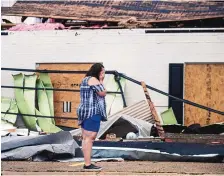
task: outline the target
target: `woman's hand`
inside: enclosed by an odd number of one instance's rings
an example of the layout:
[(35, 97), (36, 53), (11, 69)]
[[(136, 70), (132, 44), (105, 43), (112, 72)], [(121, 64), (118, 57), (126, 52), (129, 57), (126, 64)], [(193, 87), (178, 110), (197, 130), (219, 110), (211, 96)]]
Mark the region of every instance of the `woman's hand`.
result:
[(101, 84), (102, 84), (105, 77), (105, 73), (106, 72), (102, 71), (100, 73), (99, 79), (101, 80), (99, 80)]

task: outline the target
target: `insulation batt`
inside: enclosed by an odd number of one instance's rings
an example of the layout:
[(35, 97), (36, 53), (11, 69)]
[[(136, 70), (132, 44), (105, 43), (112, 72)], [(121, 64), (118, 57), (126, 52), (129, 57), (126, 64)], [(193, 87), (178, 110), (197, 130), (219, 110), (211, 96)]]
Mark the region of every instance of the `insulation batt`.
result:
[(46, 30), (50, 30), (65, 29), (65, 26), (63, 24), (57, 23), (39, 23), (37, 24), (30, 25), (24, 24), (19, 24), (9, 29), (9, 31), (35, 31)]

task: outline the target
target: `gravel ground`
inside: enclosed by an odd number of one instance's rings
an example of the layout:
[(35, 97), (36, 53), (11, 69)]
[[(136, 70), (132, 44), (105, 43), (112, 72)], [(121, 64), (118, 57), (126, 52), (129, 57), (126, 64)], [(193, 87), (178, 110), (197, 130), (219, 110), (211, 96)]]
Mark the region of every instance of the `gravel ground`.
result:
[(74, 172), (65, 172), (61, 173), (49, 172), (37, 172), (39, 173), (31, 172), (20, 172), (18, 175), (18, 172), (7, 172), (7, 171), (3, 173), (3, 175), (18, 176), (28, 175), (29, 176), (67, 176), (76, 175), (81, 176), (79, 175), (86, 176), (84, 175), (93, 176), (152, 176), (156, 175), (163, 176), (196, 176), (194, 175), (201, 176), (221, 176), (221, 174), (185, 174), (166, 173), (130, 173), (128, 173), (108, 172), (90, 173), (78, 172), (80, 173)]
[(88, 172), (83, 173), (82, 167), (83, 163), (79, 162), (38, 162), (10, 161), (12, 162), (6, 161), (2, 161), (1, 168), (3, 175), (73, 175), (75, 172), (75, 175), (135, 175), (151, 175), (155, 174), (164, 175), (186, 175), (184, 174), (193, 175), (212, 174), (224, 175), (224, 163), (204, 163), (182, 162), (126, 162), (128, 161), (122, 162), (100, 162), (96, 165), (102, 166), (103, 170), (99, 173), (86, 173)]

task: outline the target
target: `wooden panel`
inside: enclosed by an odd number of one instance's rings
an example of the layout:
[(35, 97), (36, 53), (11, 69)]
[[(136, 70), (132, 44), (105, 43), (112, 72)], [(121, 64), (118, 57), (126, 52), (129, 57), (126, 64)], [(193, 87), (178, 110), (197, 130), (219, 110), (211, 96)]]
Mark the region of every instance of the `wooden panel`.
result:
[[(54, 102), (55, 112), (55, 116), (66, 117), (77, 118), (76, 111), (79, 104), (80, 103), (77, 103), (71, 102), (71, 113), (65, 112), (63, 112), (63, 101), (56, 101)], [(59, 119), (55, 119), (56, 123), (56, 125), (64, 126), (69, 127), (78, 128), (78, 123), (77, 123), (78, 121), (74, 119), (74, 120)]]
[[(211, 102), (211, 107), (213, 107), (213, 108), (221, 111), (224, 112), (224, 64), (219, 64), (221, 65), (215, 64), (213, 65), (211, 65)], [(212, 113), (211, 114), (211, 119), (210, 124), (217, 122), (223, 122), (224, 120), (224, 116), (218, 114)]]
[[(55, 116), (70, 117), (77, 118), (76, 110), (80, 102), (80, 93), (78, 92), (65, 92), (54, 91), (54, 108)], [(71, 74), (51, 73), (53, 74), (49, 74), (54, 88), (59, 88), (72, 89), (79, 90), (79, 86), (81, 82), (85, 75), (86, 74)], [(42, 63), (35, 69), (59, 70), (68, 70), (73, 71), (71, 70), (80, 71), (88, 71), (89, 69), (93, 64), (94, 63)], [(56, 125), (69, 127), (78, 128), (78, 125), (77, 120), (73, 120), (55, 119), (56, 123)], [(64, 113), (63, 110), (63, 101), (71, 101), (71, 113)]]
[[(220, 97), (224, 97), (224, 71), (223, 73), (224, 64), (187, 64), (185, 67), (185, 99), (192, 101), (196, 103), (222, 111), (224, 111), (224, 99)], [(224, 121), (223, 116), (214, 113), (210, 113), (206, 110), (205, 110), (185, 104), (184, 107), (185, 110), (184, 115), (184, 119), (185, 125), (190, 125), (196, 123), (198, 123), (203, 126), (219, 122)]]

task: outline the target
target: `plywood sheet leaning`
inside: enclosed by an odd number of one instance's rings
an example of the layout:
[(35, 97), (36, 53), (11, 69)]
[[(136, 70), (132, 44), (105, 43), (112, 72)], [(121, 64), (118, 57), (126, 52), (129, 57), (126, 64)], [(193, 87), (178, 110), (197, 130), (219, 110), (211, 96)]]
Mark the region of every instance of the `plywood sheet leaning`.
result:
[[(185, 86), (184, 98), (199, 104), (216, 109), (220, 111), (224, 111), (224, 73), (223, 68), (224, 70), (224, 64), (186, 64), (185, 69), (184, 88)], [(224, 117), (221, 115), (208, 112), (210, 111), (205, 110), (185, 104), (184, 107), (184, 124), (188, 126), (195, 123), (199, 123), (202, 126), (224, 121)]]
[[(77, 118), (77, 116), (76, 111), (80, 102), (80, 93), (78, 92), (55, 91), (54, 91), (54, 114), (55, 116), (66, 117)], [(66, 89), (72, 89), (77, 90), (81, 89), (79, 87), (83, 78), (84, 78), (85, 74), (67, 74), (55, 73), (51, 73), (49, 74), (53, 87), (53, 88)], [(36, 69), (58, 70), (73, 71), (88, 71), (89, 69), (93, 64), (94, 63), (42, 63), (38, 65)], [(67, 127), (78, 128), (78, 125), (77, 120), (55, 119), (55, 122), (57, 126), (63, 126)], [(70, 101), (71, 103), (71, 112), (63, 112), (63, 102), (65, 101)]]

